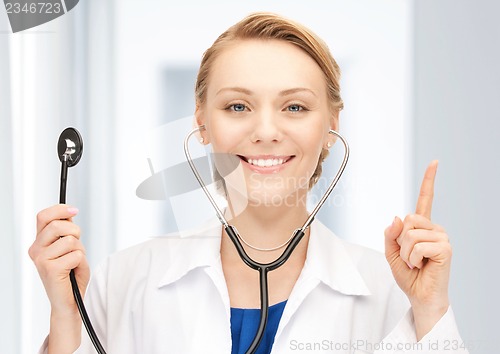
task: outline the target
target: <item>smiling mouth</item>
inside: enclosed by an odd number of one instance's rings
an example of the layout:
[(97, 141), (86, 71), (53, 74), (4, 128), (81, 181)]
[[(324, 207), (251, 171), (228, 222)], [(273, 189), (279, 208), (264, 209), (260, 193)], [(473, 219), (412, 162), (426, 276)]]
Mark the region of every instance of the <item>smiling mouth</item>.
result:
[(246, 162), (251, 165), (261, 167), (270, 167), (282, 165), (284, 164), (294, 157), (294, 155), (288, 156), (276, 156), (270, 157), (272, 156), (260, 157), (248, 157), (240, 155), (238, 155), (238, 157)]

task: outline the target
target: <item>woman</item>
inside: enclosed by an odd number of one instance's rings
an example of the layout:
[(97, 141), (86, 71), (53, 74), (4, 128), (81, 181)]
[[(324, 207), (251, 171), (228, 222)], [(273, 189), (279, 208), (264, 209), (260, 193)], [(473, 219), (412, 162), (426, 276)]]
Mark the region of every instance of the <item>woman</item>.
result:
[[(244, 238), (246, 252), (258, 262), (270, 262), (280, 255), (294, 230), (303, 224), (308, 215), (305, 201), (308, 191), (321, 175), (321, 164), (335, 140), (328, 130), (337, 130), (342, 103), (339, 85), (339, 68), (323, 42), (303, 26), (273, 14), (257, 13), (247, 17), (221, 35), (203, 56), (196, 85), (196, 123), (202, 127), (200, 143), (211, 144), (215, 155), (237, 159), (239, 165), (231, 174), (224, 175), (221, 159), (214, 161), (222, 177), (221, 183), (228, 202), (226, 216)], [(449, 341), (460, 341), (448, 300), (448, 286), (451, 250), (445, 230), (430, 221), (434, 179), (438, 163), (432, 162), (426, 171), (415, 213), (402, 220), (397, 216), (385, 232), (386, 260), (376, 252), (340, 240), (316, 220), (312, 225), (288, 261), (269, 275), (270, 301), (271, 305), (269, 323), (258, 353), (315, 352), (362, 353), (403, 351), (444, 352)], [(245, 353), (255, 333), (259, 305), (258, 274), (243, 264), (230, 240), (220, 226), (209, 225), (184, 237), (172, 237), (152, 240), (113, 255), (95, 272), (86, 301), (95, 328), (108, 353)], [(37, 236), (29, 252), (37, 267), (51, 303), (50, 333), (42, 349), (52, 353), (69, 353), (81, 346), (78, 352), (93, 353), (86, 335), (81, 336), (81, 324), (68, 279), (69, 270), (74, 268), (82, 294), (89, 280), (89, 270), (78, 227), (71, 221), (78, 211), (65, 205), (57, 205), (38, 213)]]

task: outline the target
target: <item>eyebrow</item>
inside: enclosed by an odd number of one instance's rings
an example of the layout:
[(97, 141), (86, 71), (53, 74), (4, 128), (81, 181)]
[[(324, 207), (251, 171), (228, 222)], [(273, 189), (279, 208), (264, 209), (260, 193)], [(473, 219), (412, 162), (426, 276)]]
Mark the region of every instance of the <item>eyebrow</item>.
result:
[(314, 96), (317, 97), (316, 93), (312, 90), (307, 88), (299, 87), (298, 88), (294, 88), (285, 90), (280, 92), (280, 96), (284, 96), (300, 92), (306, 92), (310, 93)]
[(251, 95), (253, 92), (247, 89), (240, 87), (226, 87), (221, 89), (215, 94), (217, 95), (223, 92), (227, 91), (231, 91), (240, 92), (249, 95)]
[[(307, 88), (299, 87), (295, 88), (293, 88), (281, 91), (279, 94), (281, 96), (285, 96), (299, 92), (306, 92), (310, 93), (314, 96), (317, 97), (316, 93), (312, 90)], [(221, 92), (230, 91), (240, 92), (248, 95), (252, 95), (253, 93), (252, 91), (242, 87), (226, 87), (217, 91), (216, 95), (220, 94)]]

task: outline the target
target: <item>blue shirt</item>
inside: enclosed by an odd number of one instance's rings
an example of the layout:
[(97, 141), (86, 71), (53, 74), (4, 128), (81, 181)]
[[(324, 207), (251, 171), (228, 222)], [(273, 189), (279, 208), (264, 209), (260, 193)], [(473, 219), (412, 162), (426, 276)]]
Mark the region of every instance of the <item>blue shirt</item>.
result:
[[(251, 309), (231, 308), (231, 316), (230, 320), (231, 324), (232, 349), (231, 354), (245, 354), (254, 338), (257, 331), (260, 318), (260, 309)], [(286, 300), (269, 307), (268, 320), (264, 335), (257, 349), (256, 354), (269, 354), (271, 350), (278, 327), (284, 309), (286, 304)]]

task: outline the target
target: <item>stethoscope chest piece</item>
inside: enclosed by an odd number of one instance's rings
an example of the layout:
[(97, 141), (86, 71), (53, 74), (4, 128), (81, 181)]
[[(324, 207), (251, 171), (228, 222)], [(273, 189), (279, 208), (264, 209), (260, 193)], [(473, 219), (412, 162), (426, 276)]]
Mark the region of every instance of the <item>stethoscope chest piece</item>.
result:
[(67, 166), (71, 167), (75, 165), (79, 162), (83, 152), (83, 140), (79, 132), (74, 128), (69, 127), (64, 130), (61, 134), (58, 141), (58, 147), (57, 145), (59, 159), (62, 163), (66, 159)]

